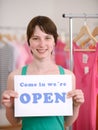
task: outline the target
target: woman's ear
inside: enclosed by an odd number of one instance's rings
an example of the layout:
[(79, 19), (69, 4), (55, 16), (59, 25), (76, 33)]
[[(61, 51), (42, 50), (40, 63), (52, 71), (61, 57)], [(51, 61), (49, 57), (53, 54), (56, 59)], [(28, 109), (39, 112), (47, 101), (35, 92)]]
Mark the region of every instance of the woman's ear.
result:
[(53, 44), (54, 48), (56, 44), (54, 40)]
[(31, 47), (30, 50), (31, 54), (33, 54)]

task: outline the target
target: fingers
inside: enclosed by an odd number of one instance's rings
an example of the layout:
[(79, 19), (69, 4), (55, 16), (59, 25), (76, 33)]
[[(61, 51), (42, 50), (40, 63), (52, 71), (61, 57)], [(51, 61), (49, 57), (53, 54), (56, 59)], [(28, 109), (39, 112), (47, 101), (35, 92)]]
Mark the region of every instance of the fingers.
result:
[(82, 90), (78, 89), (74, 90), (71, 91), (67, 93), (69, 94), (67, 95), (69, 99), (71, 96), (73, 99), (74, 106), (75, 105), (82, 105), (80, 104), (84, 103), (84, 92), (83, 94)]
[(80, 95), (83, 94), (82, 90), (78, 89), (74, 89), (76, 90), (73, 90), (69, 92), (68, 93), (68, 97), (72, 97), (76, 95)]
[(3, 98), (7, 98), (14, 97), (15, 98), (16, 97), (17, 98), (18, 97), (18, 93), (12, 90), (6, 90), (5, 92), (4, 90), (3, 97)]
[(13, 107), (14, 102), (14, 98), (17, 98), (18, 97), (18, 93), (12, 90), (7, 90), (3, 92), (2, 97), (2, 104), (6, 107)]

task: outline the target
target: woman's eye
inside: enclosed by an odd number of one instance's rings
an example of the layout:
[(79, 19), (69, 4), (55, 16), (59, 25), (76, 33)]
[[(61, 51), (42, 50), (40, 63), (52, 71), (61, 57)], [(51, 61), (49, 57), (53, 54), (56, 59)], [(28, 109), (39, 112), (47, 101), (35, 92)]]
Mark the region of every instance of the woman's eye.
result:
[(37, 40), (39, 38), (35, 37), (32, 37), (32, 40)]
[(46, 39), (51, 39), (51, 37), (46, 37)]

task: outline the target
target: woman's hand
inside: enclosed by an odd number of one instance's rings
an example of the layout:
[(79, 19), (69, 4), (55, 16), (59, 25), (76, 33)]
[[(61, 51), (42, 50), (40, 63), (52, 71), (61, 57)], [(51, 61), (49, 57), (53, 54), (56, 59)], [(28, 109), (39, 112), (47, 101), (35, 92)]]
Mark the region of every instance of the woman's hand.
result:
[(5, 90), (2, 95), (2, 103), (5, 107), (12, 108), (14, 107), (14, 98), (17, 98), (18, 97), (18, 93), (12, 90)]
[(76, 106), (80, 106), (83, 102), (84, 104), (84, 92), (83, 94), (82, 90), (78, 89), (74, 89), (76, 90), (73, 90), (67, 93), (69, 94), (67, 95), (69, 99), (71, 96), (73, 99), (73, 105)]

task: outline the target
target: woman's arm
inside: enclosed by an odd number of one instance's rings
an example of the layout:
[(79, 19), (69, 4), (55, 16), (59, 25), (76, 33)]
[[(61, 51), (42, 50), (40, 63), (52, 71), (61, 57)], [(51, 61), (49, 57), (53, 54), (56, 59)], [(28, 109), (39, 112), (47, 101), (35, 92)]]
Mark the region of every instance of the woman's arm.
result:
[(70, 116), (66, 118), (65, 123), (65, 128), (71, 126), (77, 118), (79, 113), (79, 110), (82, 103), (83, 105), (84, 101), (84, 95), (82, 91), (83, 90), (77, 89), (76, 88), (76, 80), (74, 75), (72, 72), (72, 78), (73, 90), (67, 93), (69, 94), (67, 95), (69, 99), (71, 96), (73, 99), (73, 116)]
[(18, 96), (17, 92), (14, 91), (14, 72), (12, 72), (8, 77), (7, 85), (7, 89), (3, 92), (2, 97), (2, 103), (5, 107), (6, 111), (6, 116), (9, 122), (13, 125), (17, 125), (20, 121), (22, 119), (14, 117), (14, 98), (17, 98)]

